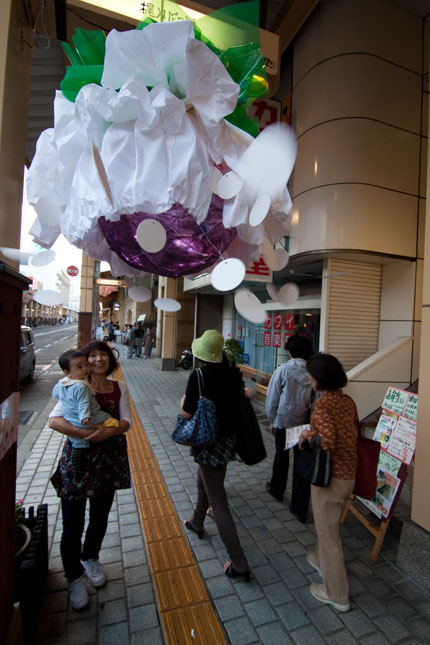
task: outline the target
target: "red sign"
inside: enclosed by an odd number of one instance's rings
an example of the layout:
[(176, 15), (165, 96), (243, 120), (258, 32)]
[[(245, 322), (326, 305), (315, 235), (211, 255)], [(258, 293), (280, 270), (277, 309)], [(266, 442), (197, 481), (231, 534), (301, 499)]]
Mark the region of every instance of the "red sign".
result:
[(265, 319), (264, 326), (265, 329), (271, 329), (272, 327), (272, 314), (267, 314), (267, 318)]
[(275, 314), (274, 319), (274, 329), (279, 330), (283, 329), (282, 328), (282, 314)]
[(280, 348), (281, 347), (281, 343), (282, 333), (280, 332), (274, 332), (273, 337), (273, 347), (278, 348)]
[(259, 259), (254, 261), (249, 268), (247, 268), (245, 276), (245, 280), (254, 282), (269, 283), (272, 281), (272, 272), (271, 270), (265, 261), (262, 255)]
[(271, 332), (264, 332), (263, 339), (263, 345), (266, 346), (270, 346), (271, 344)]
[(285, 330), (293, 331), (294, 329), (294, 314), (286, 314), (285, 321)]
[(72, 265), (68, 267), (67, 267), (66, 271), (68, 275), (73, 277), (78, 275), (79, 274), (79, 270), (76, 266)]

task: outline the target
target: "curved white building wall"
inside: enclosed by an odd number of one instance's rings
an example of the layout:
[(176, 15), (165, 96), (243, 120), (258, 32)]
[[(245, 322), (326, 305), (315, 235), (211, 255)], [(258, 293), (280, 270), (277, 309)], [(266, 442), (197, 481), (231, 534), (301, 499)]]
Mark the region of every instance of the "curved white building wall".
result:
[(412, 258), (417, 258), (418, 219), (421, 197), (425, 197), (425, 155), (421, 155), (422, 105), (422, 73), (423, 21), (387, 0), (322, 0), (295, 40), (294, 51), (292, 108), (292, 123), (298, 138), (298, 155), (290, 187), (293, 203), (293, 221), (290, 244), (290, 255), (325, 250), (358, 250)]

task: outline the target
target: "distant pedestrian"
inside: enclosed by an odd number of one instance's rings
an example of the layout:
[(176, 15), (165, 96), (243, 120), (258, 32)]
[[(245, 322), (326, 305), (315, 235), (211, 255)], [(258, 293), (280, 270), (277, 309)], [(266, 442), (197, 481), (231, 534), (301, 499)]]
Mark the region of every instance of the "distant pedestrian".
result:
[(152, 331), (150, 327), (147, 327), (145, 332), (144, 335), (144, 358), (149, 358), (151, 355), (153, 344), (153, 336)]
[(136, 358), (141, 356), (141, 351), (143, 336), (143, 330), (140, 322), (136, 322), (135, 324), (135, 328), (134, 333), (135, 339), (134, 344)]
[[(308, 423), (310, 418), (310, 407), (312, 395), (312, 387), (306, 367), (306, 362), (312, 353), (312, 345), (307, 337), (296, 334), (288, 339), (285, 348), (292, 358), (277, 368), (271, 378), (268, 388), (266, 402), (266, 411), (270, 424), (270, 432), (275, 438), (276, 451), (273, 465), (272, 478), (266, 485), (266, 490), (278, 500), (282, 501), (287, 484), (289, 467), (289, 450), (285, 450), (286, 436), (286, 429)], [(299, 475), (293, 469), (292, 497), (289, 508), (303, 523), (306, 519), (310, 496), (310, 485), (301, 479)], [(295, 457), (299, 449), (295, 446)]]
[(133, 356), (134, 351), (135, 335), (135, 327), (130, 325), (128, 325), (128, 329), (126, 333), (127, 356), (127, 359), (131, 359)]

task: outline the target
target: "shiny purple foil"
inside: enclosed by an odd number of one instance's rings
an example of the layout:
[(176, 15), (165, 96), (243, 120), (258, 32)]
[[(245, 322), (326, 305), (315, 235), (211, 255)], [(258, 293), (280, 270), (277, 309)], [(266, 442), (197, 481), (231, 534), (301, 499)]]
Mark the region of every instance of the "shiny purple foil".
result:
[[(169, 210), (161, 214), (137, 213), (122, 216), (118, 222), (107, 221), (104, 217), (99, 218), (98, 223), (110, 247), (121, 259), (134, 268), (155, 274), (174, 278), (199, 272), (213, 265), (223, 251), (229, 246), (236, 236), (236, 229), (225, 229), (222, 223), (223, 200), (213, 194), (206, 220), (199, 225), (191, 214), (179, 203), (174, 204)], [(149, 253), (143, 250), (137, 241), (136, 232), (138, 226), (144, 219), (156, 219), (166, 229), (167, 241), (165, 247), (157, 253)]]

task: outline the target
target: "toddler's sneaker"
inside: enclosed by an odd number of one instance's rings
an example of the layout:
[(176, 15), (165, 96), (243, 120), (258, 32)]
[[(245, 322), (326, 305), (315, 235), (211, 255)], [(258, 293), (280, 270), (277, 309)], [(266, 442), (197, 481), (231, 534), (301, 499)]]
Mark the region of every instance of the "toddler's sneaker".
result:
[(69, 593), (70, 603), (73, 610), (78, 610), (82, 609), (88, 605), (89, 599), (87, 587), (86, 582), (83, 576), (70, 582), (69, 583)]
[(101, 564), (98, 559), (90, 559), (87, 561), (81, 561), (84, 568), (86, 577), (91, 585), (96, 588), (102, 587), (106, 582), (106, 577)]

